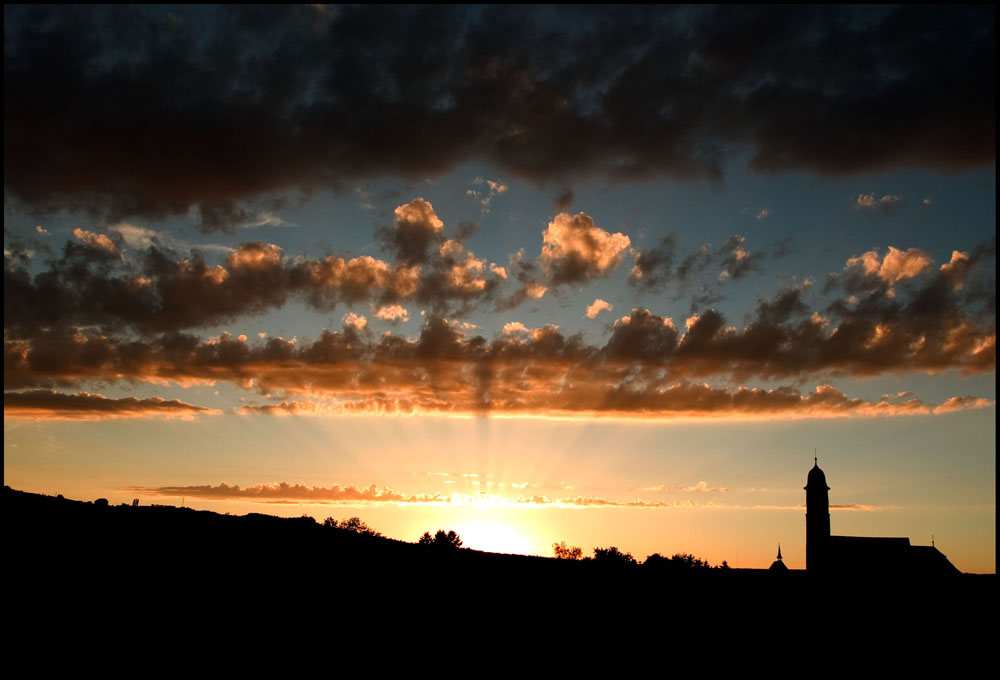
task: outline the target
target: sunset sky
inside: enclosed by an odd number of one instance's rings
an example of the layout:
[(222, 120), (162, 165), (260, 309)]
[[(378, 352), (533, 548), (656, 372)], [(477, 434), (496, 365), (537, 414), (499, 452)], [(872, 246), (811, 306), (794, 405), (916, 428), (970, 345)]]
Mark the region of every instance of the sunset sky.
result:
[(780, 545), (789, 567), (805, 567), (804, 483), (816, 451), (829, 483), (835, 535), (908, 536), (914, 544), (935, 544), (962, 571), (995, 572), (996, 7), (318, 7), (10, 7), (4, 9), (4, 483), (14, 488), (75, 498), (179, 505), (235, 513), (359, 517), (388, 536), (414, 542), (425, 530), (456, 529), (470, 547), (551, 556), (554, 541), (591, 549), (614, 545), (636, 557), (683, 552), (739, 567), (767, 567)]

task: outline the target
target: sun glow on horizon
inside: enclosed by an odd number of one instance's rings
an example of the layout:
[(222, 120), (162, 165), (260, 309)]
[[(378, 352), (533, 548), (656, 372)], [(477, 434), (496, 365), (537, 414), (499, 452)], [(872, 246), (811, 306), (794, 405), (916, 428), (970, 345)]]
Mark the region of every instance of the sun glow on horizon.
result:
[(533, 555), (537, 553), (530, 540), (507, 524), (492, 521), (480, 520), (475, 520), (460, 523), (455, 529), (463, 541), (463, 547), (490, 552), (512, 554)]

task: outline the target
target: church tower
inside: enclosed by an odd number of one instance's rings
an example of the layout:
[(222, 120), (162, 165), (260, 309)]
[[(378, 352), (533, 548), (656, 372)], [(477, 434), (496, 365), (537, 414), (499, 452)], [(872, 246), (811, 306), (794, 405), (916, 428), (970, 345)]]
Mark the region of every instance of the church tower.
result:
[(818, 459), (814, 459), (814, 466), (808, 473), (807, 484), (804, 488), (806, 492), (806, 504), (807, 508), (806, 519), (807, 528), (806, 543), (806, 566), (808, 571), (815, 572), (821, 572), (826, 570), (831, 531), (830, 524), (829, 499), (829, 490), (824, 473), (818, 466)]

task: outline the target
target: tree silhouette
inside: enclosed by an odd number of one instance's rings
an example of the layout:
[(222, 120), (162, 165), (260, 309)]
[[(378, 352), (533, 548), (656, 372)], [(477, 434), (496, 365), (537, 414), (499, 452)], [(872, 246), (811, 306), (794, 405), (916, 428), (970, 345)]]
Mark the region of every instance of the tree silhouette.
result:
[(710, 568), (709, 562), (696, 557), (694, 555), (685, 553), (677, 553), (670, 558), (671, 566), (683, 568)]
[[(711, 567), (708, 561), (698, 558), (691, 554), (683, 553), (678, 553), (669, 558), (662, 557), (658, 552), (648, 556), (643, 563), (644, 567), (663, 569), (706, 569)], [(727, 564), (724, 568), (729, 568)]]
[(552, 544), (556, 559), (580, 560), (582, 557), (582, 549), (576, 546), (568, 547), (565, 541)]
[(352, 517), (340, 523), (340, 528), (360, 534), (371, 536), (381, 536), (381, 533), (369, 527), (358, 517)]
[(429, 532), (425, 532), (418, 541), (418, 545), (427, 545), (445, 549), (456, 549), (461, 547), (463, 542), (457, 533), (453, 530), (446, 532), (443, 530), (438, 530), (432, 538)]
[(323, 526), (329, 528), (337, 528), (359, 534), (369, 536), (382, 537), (381, 533), (367, 526), (360, 518), (355, 516), (345, 520), (338, 521), (332, 517), (325, 518)]
[(653, 553), (646, 558), (642, 564), (644, 567), (661, 568), (669, 564), (669, 560), (658, 553)]
[(594, 561), (601, 564), (608, 565), (632, 565), (636, 564), (635, 558), (629, 553), (622, 553), (617, 547), (613, 546), (608, 548), (594, 548)]

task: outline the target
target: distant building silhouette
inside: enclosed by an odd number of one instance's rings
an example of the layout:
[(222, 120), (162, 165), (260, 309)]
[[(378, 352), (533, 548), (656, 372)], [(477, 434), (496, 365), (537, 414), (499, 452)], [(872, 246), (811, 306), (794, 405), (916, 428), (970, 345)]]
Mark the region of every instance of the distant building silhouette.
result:
[(783, 562), (780, 545), (779, 542), (777, 555), (776, 559), (769, 568), (769, 571), (780, 572), (784, 572), (788, 571), (788, 568)]
[(831, 535), (828, 486), (824, 472), (818, 466), (818, 460), (814, 459), (814, 467), (809, 471), (806, 488), (806, 558), (807, 570), (811, 573), (847, 575), (882, 574), (934, 576), (960, 573), (935, 546), (915, 546), (910, 544), (909, 538), (890, 538), (839, 536)]

